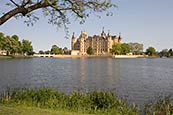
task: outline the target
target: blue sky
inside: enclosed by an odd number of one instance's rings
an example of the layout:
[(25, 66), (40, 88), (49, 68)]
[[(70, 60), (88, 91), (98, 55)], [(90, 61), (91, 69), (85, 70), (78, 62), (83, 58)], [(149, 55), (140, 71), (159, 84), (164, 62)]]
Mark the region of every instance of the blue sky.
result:
[[(102, 31), (102, 27), (104, 27), (106, 33), (109, 29), (112, 35), (118, 35), (120, 32), (123, 38), (123, 42), (136, 42), (143, 43), (145, 49), (150, 46), (155, 47), (159, 51), (166, 48), (173, 48), (173, 44), (172, 40), (173, 36), (173, 0), (111, 0), (119, 7), (112, 10), (114, 15), (110, 17), (105, 16), (105, 13), (101, 14), (102, 18), (100, 19), (95, 16), (92, 16), (86, 20), (86, 24), (80, 25), (77, 21), (71, 20), (71, 24), (69, 26), (70, 36), (74, 31), (77, 38), (81, 31), (85, 31), (91, 36), (95, 34), (99, 35)], [(40, 50), (47, 50), (51, 48), (51, 46), (55, 44), (61, 47), (66, 47), (70, 48), (71, 39), (64, 38), (65, 34), (63, 27), (58, 29), (56, 27), (51, 25), (47, 23), (47, 21), (42, 15), (38, 22), (37, 22), (32, 26), (28, 27), (23, 21), (23, 19), (19, 19), (17, 20), (13, 18), (7, 22), (0, 26), (0, 31), (8, 35), (13, 35), (15, 34), (19, 36), (21, 40), (26, 39), (31, 40), (33, 45), (36, 52)], [(0, 13), (7, 10), (6, 6), (2, 4), (7, 0), (0, 0)], [(38, 16), (40, 14), (37, 12)]]

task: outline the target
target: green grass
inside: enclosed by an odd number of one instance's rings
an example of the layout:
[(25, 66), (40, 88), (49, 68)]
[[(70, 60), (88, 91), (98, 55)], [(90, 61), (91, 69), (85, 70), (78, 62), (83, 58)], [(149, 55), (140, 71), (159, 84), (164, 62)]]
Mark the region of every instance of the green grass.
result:
[(7, 56), (0, 55), (0, 59), (11, 59), (13, 57)]
[(90, 114), (85, 114), (72, 112), (62, 111), (58, 110), (60, 111), (57, 110), (45, 109), (33, 107), (16, 106), (4, 105), (0, 105), (0, 115), (88, 115)]
[(50, 89), (41, 89), (37, 90), (23, 90), (8, 92), (2, 98), (0, 102), (1, 104), (29, 107), (39, 108), (52, 110), (57, 111), (61, 110), (69, 112), (80, 113), (87, 114), (106, 115), (140, 115), (138, 114), (136, 106), (128, 107), (128, 105), (113, 94), (114, 93), (108, 92), (93, 92), (89, 93), (75, 92), (69, 95), (64, 95), (66, 94)]
[(168, 97), (159, 97), (159, 98), (156, 102), (152, 102), (146, 105), (145, 106), (145, 115), (173, 115), (173, 103), (170, 97), (166, 96)]
[(3, 55), (0, 55), (0, 59), (6, 59), (19, 58), (34, 58), (34, 56), (30, 56), (18, 55), (11, 55), (7, 56)]
[[(11, 91), (6, 93), (0, 100), (0, 115), (139, 115), (141, 114), (138, 110), (137, 106), (133, 106), (129, 107), (125, 102), (120, 99), (115, 95), (111, 92), (99, 92), (97, 91), (88, 93), (76, 92), (72, 93), (69, 95), (56, 91), (52, 89), (40, 89), (34, 90), (30, 89), (30, 90), (25, 89), (23, 90)], [(144, 110), (144, 115), (173, 115), (173, 102), (170, 97), (168, 97), (162, 98), (164, 97), (160, 98), (155, 102), (150, 103), (146, 105), (144, 109), (142, 107), (141, 110)]]

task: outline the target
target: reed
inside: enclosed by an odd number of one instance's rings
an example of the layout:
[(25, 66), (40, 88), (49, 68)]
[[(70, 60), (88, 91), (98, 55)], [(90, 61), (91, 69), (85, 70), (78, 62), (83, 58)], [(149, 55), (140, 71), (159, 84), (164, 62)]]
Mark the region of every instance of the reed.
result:
[(156, 102), (152, 102), (146, 105), (145, 104), (145, 108), (144, 112), (145, 110), (145, 115), (173, 115), (173, 104), (171, 99), (170, 96), (165, 96), (167, 97), (159, 97)]
[(97, 114), (116, 115), (140, 115), (138, 114), (136, 106), (128, 107), (129, 106), (112, 93), (110, 92), (99, 92), (95, 91), (90, 93), (74, 92), (69, 95), (56, 91), (52, 89), (43, 89), (31, 90), (33, 89), (28, 90), (24, 89), (26, 90), (20, 90), (14, 91), (7, 93), (1, 99), (1, 103), (4, 104), (9, 104), (22, 105), (31, 107), (35, 107), (58, 110), (64, 110), (78, 112), (93, 114)]

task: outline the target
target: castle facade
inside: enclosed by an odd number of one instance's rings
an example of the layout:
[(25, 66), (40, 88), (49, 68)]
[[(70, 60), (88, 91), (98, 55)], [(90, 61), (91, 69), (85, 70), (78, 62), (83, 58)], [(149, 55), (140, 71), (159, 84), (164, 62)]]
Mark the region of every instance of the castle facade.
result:
[(88, 37), (86, 32), (81, 32), (80, 37), (76, 39), (73, 32), (71, 43), (71, 46), (72, 52), (75, 51), (78, 53), (75, 55), (85, 55), (87, 54), (87, 50), (89, 46), (90, 47), (93, 49), (94, 55), (100, 55), (109, 54), (113, 44), (115, 44), (122, 43), (122, 39), (120, 35), (118, 36), (113, 36), (109, 35), (109, 31), (107, 35), (104, 31), (104, 29), (101, 34), (102, 35), (94, 35), (93, 37), (89, 36)]

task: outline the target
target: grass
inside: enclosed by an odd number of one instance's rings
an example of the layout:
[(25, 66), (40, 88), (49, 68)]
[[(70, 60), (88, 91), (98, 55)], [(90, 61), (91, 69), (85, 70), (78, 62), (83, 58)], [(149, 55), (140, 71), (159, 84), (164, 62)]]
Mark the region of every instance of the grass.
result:
[(0, 55), (0, 59), (11, 59), (13, 57), (7, 56)]
[(6, 59), (19, 58), (33, 58), (35, 56), (30, 56), (18, 55), (11, 55), (7, 56), (3, 55), (0, 55), (0, 59)]
[[(0, 101), (0, 115), (10, 115), (8, 114), (17, 115), (139, 115), (142, 113), (139, 113), (138, 109), (135, 105), (130, 107), (124, 102), (116, 96), (111, 92), (92, 92), (88, 93), (76, 92), (69, 94), (71, 95), (66, 95), (63, 93), (50, 89), (46, 89), (28, 90), (24, 89), (26, 90), (11, 91), (3, 95)], [(164, 97), (160, 98), (155, 102), (150, 103), (145, 106), (143, 115), (173, 115), (173, 103), (170, 97), (168, 97), (162, 98)]]
[(57, 110), (45, 109), (33, 107), (20, 106), (0, 105), (0, 115), (88, 115), (90, 114), (85, 114), (72, 112), (62, 111), (58, 110), (60, 111)]
[(146, 105), (145, 106), (145, 115), (173, 115), (173, 103), (170, 97), (168, 96), (166, 97), (159, 97), (157, 101), (156, 102), (152, 102)]
[(66, 94), (50, 89), (40, 89), (36, 90), (24, 90), (8, 92), (2, 97), (0, 103), (4, 105), (11, 105), (29, 107), (39, 108), (52, 110), (57, 111), (61, 111), (72, 112), (82, 114), (87, 114), (106, 115), (140, 115), (138, 114), (136, 106), (128, 107), (126, 103), (116, 97), (113, 93), (109, 92), (93, 92), (89, 93), (75, 92), (69, 95), (64, 95)]

